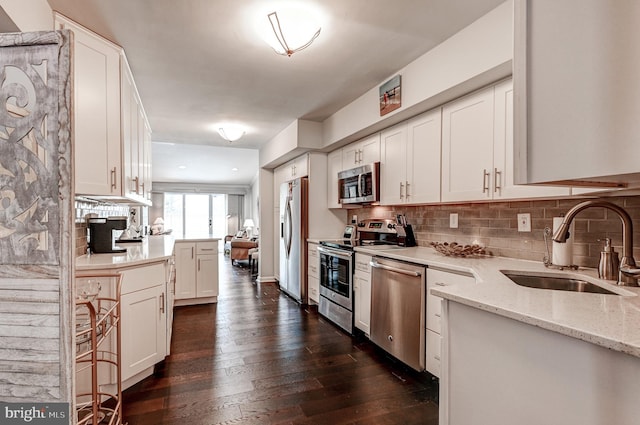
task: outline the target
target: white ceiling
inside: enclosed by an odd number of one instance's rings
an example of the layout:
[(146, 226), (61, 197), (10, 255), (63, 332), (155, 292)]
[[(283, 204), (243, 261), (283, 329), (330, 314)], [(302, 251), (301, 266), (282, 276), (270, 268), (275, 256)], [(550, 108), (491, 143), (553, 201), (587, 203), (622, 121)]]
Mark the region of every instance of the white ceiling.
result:
[[(152, 140), (176, 145), (153, 143), (153, 180), (237, 184), (248, 184), (257, 171), (258, 159), (244, 152), (234, 153), (234, 148), (258, 149), (297, 118), (321, 121), (383, 81), (401, 68), (500, 4), (503, 0), (299, 0), (317, 6), (322, 23), (321, 34), (310, 47), (289, 57), (276, 55), (255, 33), (257, 22), (267, 21), (266, 14), (278, 8), (284, 0), (47, 0), (52, 8), (125, 48), (153, 133)], [(237, 123), (246, 127), (246, 135), (231, 145), (214, 132), (221, 122)], [(229, 169), (239, 157), (245, 166), (232, 175)], [(253, 167), (250, 174), (243, 172), (246, 167)], [(193, 167), (179, 171), (178, 165)]]

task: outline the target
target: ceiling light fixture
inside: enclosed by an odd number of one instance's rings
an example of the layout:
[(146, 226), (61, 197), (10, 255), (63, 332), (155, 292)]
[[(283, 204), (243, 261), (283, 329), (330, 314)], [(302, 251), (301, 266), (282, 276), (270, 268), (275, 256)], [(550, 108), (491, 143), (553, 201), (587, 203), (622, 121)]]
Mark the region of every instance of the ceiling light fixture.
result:
[[(308, 29), (312, 24), (303, 17), (297, 18), (291, 22), (290, 31), (290, 42), (292, 39), (294, 43), (299, 44), (300, 47), (292, 48), (285, 38), (281, 24), (276, 11), (275, 11), (268, 14), (268, 18), (275, 36), (277, 43), (273, 42), (269, 43), (276, 52), (281, 55), (290, 57), (294, 53), (302, 50), (311, 45), (314, 40), (318, 37), (321, 31), (320, 26), (318, 29), (311, 37), (309, 40), (308, 35)], [(306, 30), (306, 37), (304, 34)]]
[(245, 133), (243, 129), (236, 127), (219, 127), (218, 132), (223, 139), (229, 142), (234, 142), (241, 138)]

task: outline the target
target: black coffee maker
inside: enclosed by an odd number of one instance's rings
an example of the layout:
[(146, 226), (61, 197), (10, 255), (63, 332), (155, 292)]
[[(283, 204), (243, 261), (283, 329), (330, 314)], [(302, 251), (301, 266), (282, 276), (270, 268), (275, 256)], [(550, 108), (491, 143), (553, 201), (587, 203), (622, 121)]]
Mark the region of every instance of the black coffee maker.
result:
[(409, 223), (408, 225), (404, 214), (397, 214), (396, 219), (396, 229), (397, 235), (398, 245), (407, 247), (411, 247), (416, 246), (416, 242), (412, 227)]
[(91, 253), (117, 253), (126, 252), (126, 249), (115, 248), (117, 238), (127, 227), (127, 217), (117, 216), (119, 217), (97, 218), (91, 218), (88, 223), (89, 227), (89, 248)]

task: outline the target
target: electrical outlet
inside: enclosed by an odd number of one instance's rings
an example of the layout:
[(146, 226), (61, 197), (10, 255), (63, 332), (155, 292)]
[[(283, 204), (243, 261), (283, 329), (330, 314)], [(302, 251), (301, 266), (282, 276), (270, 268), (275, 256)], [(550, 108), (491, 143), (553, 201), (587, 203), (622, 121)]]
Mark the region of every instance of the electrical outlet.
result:
[(450, 213), (450, 228), (458, 228), (458, 213)]
[(529, 213), (520, 213), (522, 214), (517, 214), (518, 226), (518, 232), (531, 232), (531, 214)]

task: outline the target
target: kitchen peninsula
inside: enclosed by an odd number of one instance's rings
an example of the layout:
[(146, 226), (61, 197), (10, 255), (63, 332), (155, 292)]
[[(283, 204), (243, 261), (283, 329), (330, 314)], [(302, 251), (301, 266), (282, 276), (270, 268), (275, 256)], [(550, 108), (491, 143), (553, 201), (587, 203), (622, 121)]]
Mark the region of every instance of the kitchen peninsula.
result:
[[(606, 423), (628, 425), (637, 423), (637, 403), (635, 395), (640, 391), (640, 306), (640, 288), (622, 288), (598, 279), (595, 270), (562, 271), (546, 269), (542, 263), (498, 257), (462, 258), (445, 257), (426, 247), (418, 247), (385, 251), (368, 251), (363, 246), (356, 251), (424, 265), (427, 269), (472, 275), (477, 284), (461, 285), (435, 284), (428, 296), (442, 298), (442, 324), (440, 394), (440, 424), (490, 423), (495, 424), (527, 424), (554, 423), (592, 425)], [(528, 288), (514, 284), (502, 271), (574, 275), (614, 292), (613, 295)], [(494, 408), (498, 399), (501, 408)]]
[[(181, 287), (195, 287), (198, 283), (207, 290), (191, 297), (184, 297), (175, 304), (181, 305), (217, 301), (218, 289), (218, 248), (219, 238), (163, 235), (146, 237), (141, 243), (126, 244), (127, 253), (82, 255), (76, 259), (76, 272), (78, 278), (99, 274), (118, 272), (122, 274), (121, 305), (121, 322), (122, 332), (121, 347), (122, 355), (121, 364), (123, 390), (152, 374), (154, 365), (164, 359), (170, 352), (174, 296), (185, 292)], [(185, 262), (186, 255), (180, 254), (187, 251), (193, 262)]]

